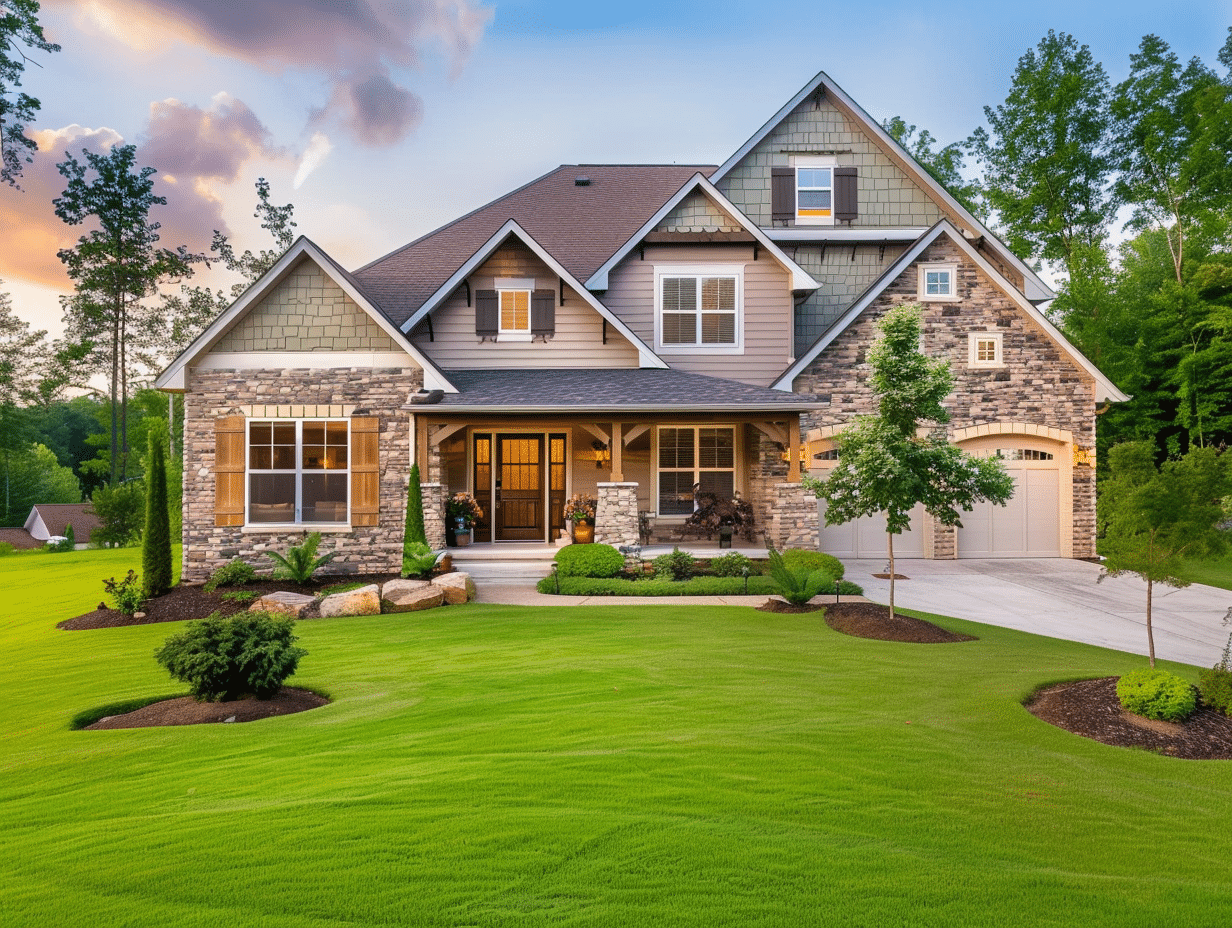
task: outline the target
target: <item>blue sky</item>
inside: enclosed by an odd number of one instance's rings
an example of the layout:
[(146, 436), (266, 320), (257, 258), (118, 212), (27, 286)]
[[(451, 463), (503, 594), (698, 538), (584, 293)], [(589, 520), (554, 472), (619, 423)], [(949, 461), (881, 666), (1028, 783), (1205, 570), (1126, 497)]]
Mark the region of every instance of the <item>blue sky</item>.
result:
[(138, 144), (140, 158), (158, 169), (165, 243), (207, 249), (212, 228), (222, 227), (239, 248), (268, 245), (251, 214), (257, 176), (271, 180), (275, 202), (295, 202), (298, 228), (349, 267), (358, 266), (565, 162), (721, 162), (819, 70), (825, 70), (878, 120), (900, 114), (946, 143), (965, 137), (983, 120), (983, 107), (1003, 101), (1018, 58), (1051, 29), (1071, 33), (1103, 63), (1113, 83), (1126, 76), (1129, 56), (1146, 33), (1160, 34), (1183, 59), (1197, 56), (1212, 65), (1232, 23), (1232, 0), (1197, 0), (1172, 6), (1141, 2), (1122, 3), (1036, 2), (1031, 4), (746, 2), (566, 3), (544, 0), (490, 3), (474, 0), (255, 0), (233, 5), (209, 0), (43, 0), (42, 22), (63, 51), (26, 70), (25, 89), (43, 101), (36, 127), (42, 149), (21, 193), (0, 187), (0, 274), (19, 314), (55, 334), (59, 327), (58, 295), (70, 289), (53, 254), (81, 233), (56, 221), (50, 201), (63, 187), (54, 165), (64, 154), (121, 140)]

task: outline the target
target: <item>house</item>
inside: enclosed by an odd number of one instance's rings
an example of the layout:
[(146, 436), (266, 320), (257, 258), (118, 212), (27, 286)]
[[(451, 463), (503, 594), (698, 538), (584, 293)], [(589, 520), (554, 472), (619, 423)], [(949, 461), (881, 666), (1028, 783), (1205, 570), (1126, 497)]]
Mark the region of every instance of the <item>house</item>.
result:
[(159, 388), (185, 393), (184, 578), (198, 581), (226, 560), (296, 543), (306, 531), (319, 531), (345, 571), (394, 571), (400, 563), (408, 469), (419, 462), (430, 542), (444, 544), (444, 503), (452, 492), (472, 492), (483, 509), (476, 542), (550, 542), (559, 537), (564, 499), (582, 491), (598, 497), (596, 540), (622, 544), (637, 539), (639, 511), (653, 513), (659, 538), (675, 538), (693, 507), (694, 488), (751, 501), (761, 530), (775, 545), (818, 545), (839, 555), (881, 555), (885, 537), (877, 520), (824, 528), (816, 499), (800, 485), (802, 467), (821, 474), (834, 463), (833, 438), (854, 416), (873, 410), (864, 355), (881, 312), (902, 300), (924, 304), (924, 350), (950, 360), (957, 379), (949, 436), (965, 449), (1004, 457), (1018, 484), (1009, 507), (978, 507), (957, 531), (920, 517), (896, 547), (910, 556), (1091, 556), (1094, 552), (1094, 432), (1098, 410), (1125, 397), (1051, 325), (1039, 307), (1055, 295), (1040, 278), (937, 183), (825, 74), (818, 74), (722, 165), (565, 165), (352, 273), (303, 237), (157, 379)]
[(33, 506), (23, 528), (37, 544), (46, 543), (49, 539), (66, 537), (68, 528), (72, 527), (75, 540), (79, 547), (85, 547), (89, 541), (92, 532), (102, 525), (88, 502), (75, 504), (43, 504)]

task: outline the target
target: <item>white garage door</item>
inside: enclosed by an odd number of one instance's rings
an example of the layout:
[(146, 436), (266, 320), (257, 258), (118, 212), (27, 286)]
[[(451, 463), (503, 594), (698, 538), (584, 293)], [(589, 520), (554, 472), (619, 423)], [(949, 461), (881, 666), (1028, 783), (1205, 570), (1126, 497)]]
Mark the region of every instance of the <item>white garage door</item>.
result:
[[(819, 499), (820, 539), (821, 550), (837, 557), (858, 558), (887, 558), (886, 528), (884, 515), (861, 518), (841, 525), (827, 526), (825, 522), (826, 502)], [(911, 528), (894, 538), (895, 557), (920, 558), (924, 557), (922, 543), (923, 532), (921, 527), (924, 514), (923, 505), (918, 505), (911, 513)]]
[(1015, 481), (1015, 493), (1005, 507), (985, 503), (977, 504), (972, 513), (961, 513), (962, 526), (958, 531), (958, 557), (964, 558), (1031, 557), (1059, 557), (1059, 472), (1055, 467), (1041, 466), (1035, 462), (1005, 461), (1006, 468)]

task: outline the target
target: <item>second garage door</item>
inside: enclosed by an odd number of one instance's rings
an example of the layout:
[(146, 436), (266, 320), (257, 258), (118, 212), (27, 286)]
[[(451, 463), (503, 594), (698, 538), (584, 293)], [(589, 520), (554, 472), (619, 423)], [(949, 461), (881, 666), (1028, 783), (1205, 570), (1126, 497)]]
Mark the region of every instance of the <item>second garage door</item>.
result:
[(977, 504), (972, 512), (962, 514), (962, 526), (958, 531), (958, 557), (964, 558), (1033, 557), (1060, 557), (1059, 494), (1059, 472), (1050, 456), (1037, 460), (1005, 460), (1005, 466), (1015, 482), (1014, 495), (1005, 507), (985, 503)]
[[(861, 518), (841, 525), (827, 526), (825, 522), (826, 505), (824, 500), (819, 500), (819, 510), (821, 550), (837, 557), (858, 558), (885, 558), (887, 554), (885, 515)], [(922, 544), (924, 511), (922, 505), (918, 505), (911, 513), (911, 529), (895, 537), (894, 542), (895, 557), (920, 558), (924, 556)]]

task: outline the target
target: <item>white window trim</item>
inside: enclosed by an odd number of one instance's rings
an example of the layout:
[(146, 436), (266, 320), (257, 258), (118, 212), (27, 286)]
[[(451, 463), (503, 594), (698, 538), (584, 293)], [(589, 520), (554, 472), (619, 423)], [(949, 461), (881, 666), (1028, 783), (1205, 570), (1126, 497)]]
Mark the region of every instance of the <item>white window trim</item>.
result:
[[(971, 332), (968, 336), (968, 366), (975, 369), (983, 369), (1000, 368), (1005, 367), (1003, 349), (1003, 333), (997, 332)], [(995, 360), (978, 360), (978, 343), (992, 341), (995, 345)]]
[[(922, 302), (960, 302), (957, 290), (957, 265), (948, 263), (926, 262), (918, 265), (918, 299)], [(927, 294), (926, 275), (929, 271), (948, 271), (950, 276), (950, 292), (943, 294)]]
[[(495, 283), (495, 288), (497, 292), (498, 333), (498, 341), (509, 342), (532, 341), (532, 330), (533, 295), (535, 288), (535, 280), (531, 278), (496, 278)], [(503, 325), (503, 313), (501, 305), (501, 295), (503, 291), (523, 292), (527, 293), (527, 329), (506, 329)]]
[[(245, 531), (263, 531), (307, 527), (322, 531), (350, 531), (351, 527), (351, 424), (349, 418), (319, 418), (315, 417), (299, 419), (262, 417), (245, 421), (245, 465), (244, 484), (245, 506)], [(343, 469), (331, 469), (328, 473), (344, 475), (346, 491), (346, 519), (341, 522), (307, 522), (300, 519), (303, 507), (302, 497), (304, 468), (302, 462), (303, 424), (313, 422), (340, 422), (346, 425), (347, 468)], [(293, 522), (253, 522), (250, 518), (251, 496), (251, 477), (252, 473), (263, 474), (295, 474), (295, 496), (294, 511), (297, 517)], [(251, 466), (251, 425), (263, 423), (294, 423), (296, 427), (295, 469), (261, 469), (255, 470)]]
[[(682, 522), (688, 518), (688, 514), (672, 513), (664, 514), (659, 511), (659, 475), (661, 471), (672, 472), (684, 472), (684, 468), (661, 468), (659, 462), (659, 437), (662, 429), (692, 429), (694, 433), (694, 483), (703, 469), (700, 465), (698, 450), (699, 433), (701, 429), (731, 429), (733, 441), (733, 465), (731, 469), (734, 492), (739, 492), (742, 474), (741, 469), (740, 432), (733, 423), (703, 423), (681, 422), (679, 423), (663, 423), (654, 427), (651, 452), (652, 464), (652, 499), (655, 516), (664, 520)], [(705, 470), (726, 472), (728, 468), (704, 468)]]
[[(835, 201), (833, 169), (840, 166), (837, 158), (832, 156), (797, 156), (792, 159), (792, 167), (796, 169), (793, 188), (795, 201), (795, 224), (802, 226), (810, 225), (821, 226), (835, 226)], [(799, 193), (800, 189), (799, 168), (831, 168), (831, 215), (827, 217), (801, 216), (799, 206)]]
[[(654, 315), (654, 332), (655, 352), (665, 354), (744, 354), (744, 265), (717, 265), (656, 265), (654, 269), (655, 310)], [(664, 344), (662, 338), (663, 300), (663, 279), (678, 277), (729, 277), (735, 280), (734, 344), (694, 344), (690, 345)], [(697, 291), (700, 299), (701, 290), (700, 285)]]

